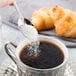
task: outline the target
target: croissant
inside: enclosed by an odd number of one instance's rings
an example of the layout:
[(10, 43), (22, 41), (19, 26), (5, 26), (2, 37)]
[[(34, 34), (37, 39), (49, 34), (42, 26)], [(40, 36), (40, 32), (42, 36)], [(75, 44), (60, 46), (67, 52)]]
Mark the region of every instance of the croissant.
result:
[(75, 13), (71, 11), (67, 10), (67, 14), (64, 16), (54, 24), (55, 26), (56, 33), (60, 36), (72, 38), (76, 38), (76, 13)]
[(54, 26), (53, 17), (52, 19), (53, 14), (52, 16), (53, 12), (52, 13), (51, 8), (46, 7), (42, 7), (44, 8), (41, 8), (33, 13), (31, 19), (31, 21), (35, 28), (39, 31), (47, 30), (48, 29), (52, 29)]
[(68, 12), (65, 11), (67, 10), (60, 6), (55, 5), (57, 6), (55, 6), (52, 8), (53, 16), (54, 23), (60, 19)]
[(41, 31), (49, 29), (55, 28), (55, 30), (58, 36), (60, 36), (72, 38), (76, 38), (76, 13), (70, 10), (66, 9), (62, 8), (64, 7), (59, 6), (55, 6), (51, 8), (47, 7), (45, 7), (41, 8), (33, 13), (31, 19), (31, 21), (35, 28), (39, 31)]

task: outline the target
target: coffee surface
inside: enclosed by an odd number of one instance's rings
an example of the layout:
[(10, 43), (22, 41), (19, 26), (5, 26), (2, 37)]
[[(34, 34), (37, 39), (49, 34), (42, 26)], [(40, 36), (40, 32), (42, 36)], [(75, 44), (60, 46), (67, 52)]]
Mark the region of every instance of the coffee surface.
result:
[(20, 53), (20, 60), (25, 64), (31, 67), (39, 69), (47, 69), (55, 67), (59, 65), (64, 61), (64, 57), (63, 53), (59, 47), (51, 43), (45, 41), (41, 41), (39, 47), (40, 52), (39, 55), (35, 57), (36, 56), (32, 56), (29, 54), (28, 56), (28, 52), (29, 52), (27, 48), (28, 46), (28, 45), (23, 48)]

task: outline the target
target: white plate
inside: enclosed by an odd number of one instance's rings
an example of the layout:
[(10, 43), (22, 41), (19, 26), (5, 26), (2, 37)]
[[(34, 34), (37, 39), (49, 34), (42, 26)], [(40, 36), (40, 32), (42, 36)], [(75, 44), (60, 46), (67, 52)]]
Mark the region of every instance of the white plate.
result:
[[(18, 76), (17, 73), (16, 65), (9, 59), (5, 60), (4, 62), (0, 67), (0, 76)], [(67, 66), (67, 67), (65, 71), (64, 76), (76, 76), (76, 62), (71, 59), (70, 58)], [(11, 65), (11, 63), (12, 63), (12, 64)]]
[(53, 30), (49, 31), (51, 30), (47, 31), (45, 31), (39, 32), (39, 34), (47, 36), (52, 36), (58, 39), (64, 43), (68, 48), (76, 48), (76, 39), (67, 38), (65, 37), (61, 37), (57, 35), (54, 29)]

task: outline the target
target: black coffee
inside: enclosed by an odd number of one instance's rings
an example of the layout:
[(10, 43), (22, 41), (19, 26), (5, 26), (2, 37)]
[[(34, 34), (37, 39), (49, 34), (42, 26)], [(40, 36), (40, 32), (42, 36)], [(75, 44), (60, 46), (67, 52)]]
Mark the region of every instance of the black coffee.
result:
[(38, 56), (35, 57), (35, 56), (28, 55), (27, 52), (28, 54), (28, 48), (27, 50), (28, 45), (23, 48), (20, 53), (20, 58), (23, 63), (34, 68), (41, 69), (47, 69), (55, 67), (59, 65), (64, 61), (64, 57), (63, 53), (59, 47), (51, 43), (43, 41), (41, 41), (39, 47), (40, 52)]

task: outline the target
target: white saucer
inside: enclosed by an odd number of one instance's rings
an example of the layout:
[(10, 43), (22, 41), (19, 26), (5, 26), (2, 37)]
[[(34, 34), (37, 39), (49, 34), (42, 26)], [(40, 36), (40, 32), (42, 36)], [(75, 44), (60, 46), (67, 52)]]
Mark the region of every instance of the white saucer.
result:
[[(18, 76), (17, 72), (17, 68), (15, 64), (9, 59), (5, 60), (5, 62), (1, 65), (0, 66), (0, 76)], [(66, 68), (64, 75), (65, 76), (76, 76), (76, 62), (73, 60), (71, 59), (70, 58)], [(11, 65), (11, 63), (12, 63), (12, 64)]]

